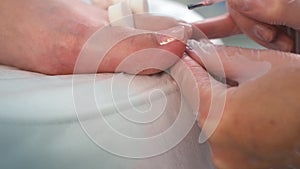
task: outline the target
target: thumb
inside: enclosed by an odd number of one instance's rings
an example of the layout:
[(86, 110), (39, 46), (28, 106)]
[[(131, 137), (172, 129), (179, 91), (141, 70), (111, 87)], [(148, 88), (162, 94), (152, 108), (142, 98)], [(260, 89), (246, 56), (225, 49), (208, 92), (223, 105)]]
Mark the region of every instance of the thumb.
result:
[(298, 30), (300, 29), (300, 22), (298, 18), (297, 17), (300, 13), (300, 1), (298, 0), (229, 0), (227, 1), (230, 7), (234, 9), (238, 12), (251, 18), (262, 22), (274, 25), (285, 25), (295, 29)]
[[(266, 50), (244, 49), (237, 47), (214, 46), (211, 43), (202, 41), (202, 42), (191, 41), (187, 44), (190, 48), (189, 53), (191, 57), (207, 69), (207, 71), (219, 77), (227, 78), (235, 81), (240, 84), (250, 80), (256, 79), (264, 75), (273, 69), (286, 66), (288, 67), (294, 64), (300, 64), (295, 60), (299, 60), (298, 56), (294, 54), (281, 52), (272, 50)], [(209, 47), (211, 52), (207, 52)]]
[(226, 98), (226, 94), (227, 86), (223, 84), (216, 80), (212, 77), (196, 62), (188, 56), (184, 56), (183, 59), (178, 62), (172, 67), (170, 72), (173, 78), (177, 83), (178, 86), (184, 97), (190, 105), (193, 112), (197, 109), (199, 109), (195, 111), (199, 111), (198, 118), (197, 118), (199, 125), (202, 129), (201, 134), (200, 132), (199, 142), (202, 143), (206, 142), (209, 137), (213, 134), (219, 123), (221, 119), (225, 104)]

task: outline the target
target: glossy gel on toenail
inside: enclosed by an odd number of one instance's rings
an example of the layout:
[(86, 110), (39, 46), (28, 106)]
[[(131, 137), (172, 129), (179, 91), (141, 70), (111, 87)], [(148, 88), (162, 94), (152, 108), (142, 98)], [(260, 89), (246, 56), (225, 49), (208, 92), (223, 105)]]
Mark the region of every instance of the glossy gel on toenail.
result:
[(177, 40), (181, 41), (185, 43), (187, 40), (185, 31), (185, 27), (183, 26), (178, 26), (165, 30), (160, 31), (156, 33), (156, 38), (159, 45), (166, 45), (173, 42)]

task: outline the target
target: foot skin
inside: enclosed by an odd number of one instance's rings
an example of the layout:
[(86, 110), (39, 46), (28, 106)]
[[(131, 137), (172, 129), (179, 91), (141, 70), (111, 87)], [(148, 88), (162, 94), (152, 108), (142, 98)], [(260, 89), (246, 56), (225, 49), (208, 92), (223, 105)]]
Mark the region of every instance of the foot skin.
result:
[[(13, 66), (22, 69), (51, 75), (66, 74), (72, 74), (78, 57), (82, 48), (92, 34), (103, 27), (108, 25), (107, 11), (92, 5), (85, 4), (77, 0), (28, 0), (24, 1), (14, 0), (3, 0), (0, 4), (0, 9), (1, 13), (0, 17), (1, 21), (0, 26), (0, 63), (6, 65)], [(114, 72), (118, 64), (130, 54), (138, 50), (151, 47), (158, 48), (162, 48), (180, 57), (185, 49), (185, 44), (180, 41), (175, 41), (162, 47), (152, 38), (147, 35), (142, 35), (126, 39), (117, 44), (111, 50), (105, 57), (105, 61), (106, 65), (99, 67), (98, 72)], [(177, 25), (178, 21), (167, 19), (162, 29), (166, 29)], [(144, 74), (154, 73), (158, 71), (149, 70), (142, 73)], [(119, 28), (116, 31), (120, 31), (128, 32), (127, 28)], [(170, 64), (166, 64), (166, 69), (174, 63), (173, 59)], [(88, 72), (88, 68), (81, 73), (95, 73), (93, 72)], [(160, 26), (154, 26), (154, 30)], [(133, 29), (129, 31), (140, 31)], [(105, 38), (102, 43), (106, 43)], [(162, 61), (157, 60), (158, 64)]]

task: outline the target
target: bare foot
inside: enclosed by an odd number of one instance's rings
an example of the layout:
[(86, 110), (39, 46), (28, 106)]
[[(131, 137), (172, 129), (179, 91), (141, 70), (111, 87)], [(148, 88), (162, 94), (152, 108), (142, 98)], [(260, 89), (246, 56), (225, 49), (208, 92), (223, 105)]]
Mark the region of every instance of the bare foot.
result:
[[(85, 4), (77, 0), (28, 0), (24, 1), (14, 0), (3, 0), (0, 4), (1, 17), (0, 30), (0, 63), (3, 64), (17, 67), (21, 69), (53, 75), (62, 74), (72, 74), (80, 52), (90, 36), (98, 30), (108, 25), (107, 11), (98, 8), (94, 6)], [(171, 52), (180, 57), (185, 49), (185, 44), (178, 39), (164, 46), (160, 46), (154, 35), (144, 34), (146, 35), (135, 36), (126, 39), (115, 45), (109, 53), (105, 57), (105, 64), (99, 67), (98, 72), (114, 72), (117, 65), (129, 55), (138, 50), (145, 48), (161, 48)], [(178, 25), (179, 21), (163, 18), (164, 22), (163, 26), (154, 25), (152, 30), (167, 29)], [(119, 27), (110, 29), (111, 35), (116, 35), (121, 32), (131, 34), (139, 30)], [(136, 22), (140, 24), (140, 29), (149, 28), (149, 25), (143, 23), (141, 20)], [(162, 17), (154, 17), (149, 16), (151, 22), (162, 21)], [(168, 64), (164, 64), (166, 69), (174, 63), (174, 60), (170, 60)], [(81, 73), (89, 73), (88, 67)], [(161, 60), (153, 60), (160, 65)], [(103, 39), (102, 43), (106, 43), (108, 39)], [(153, 71), (147, 72), (144, 74), (153, 73)], [(100, 49), (103, 44), (99, 44)]]

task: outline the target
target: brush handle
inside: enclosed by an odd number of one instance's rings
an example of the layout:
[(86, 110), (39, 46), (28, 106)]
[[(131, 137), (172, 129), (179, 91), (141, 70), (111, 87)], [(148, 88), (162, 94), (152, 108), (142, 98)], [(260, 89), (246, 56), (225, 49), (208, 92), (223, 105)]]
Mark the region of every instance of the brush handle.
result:
[(226, 0), (203, 0), (197, 4), (190, 4), (188, 5), (188, 9), (191, 9), (189, 10), (196, 8), (204, 6), (214, 5), (213, 4), (225, 1)]

